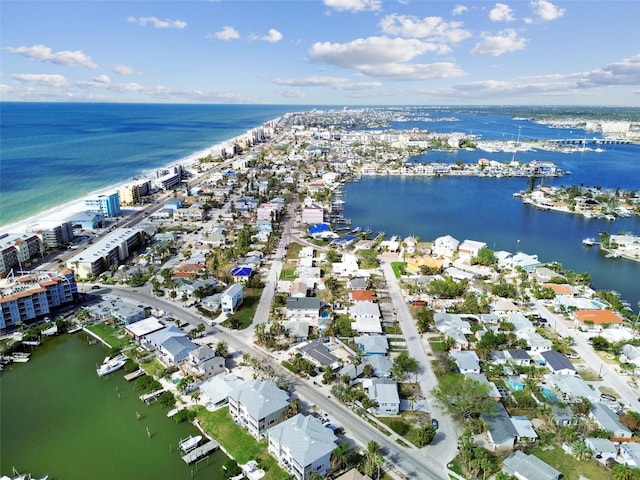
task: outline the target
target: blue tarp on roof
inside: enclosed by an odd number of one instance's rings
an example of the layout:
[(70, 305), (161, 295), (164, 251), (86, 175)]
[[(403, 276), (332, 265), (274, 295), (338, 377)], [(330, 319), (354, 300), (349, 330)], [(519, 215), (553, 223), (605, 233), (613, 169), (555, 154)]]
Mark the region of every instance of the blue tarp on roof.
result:
[(311, 225), (308, 229), (309, 233), (312, 234), (321, 233), (330, 231), (330, 228), (328, 224), (324, 223), (318, 223), (320, 224)]
[(231, 272), (232, 276), (237, 277), (247, 277), (251, 276), (253, 270), (251, 267), (245, 266), (240, 266), (232, 268)]

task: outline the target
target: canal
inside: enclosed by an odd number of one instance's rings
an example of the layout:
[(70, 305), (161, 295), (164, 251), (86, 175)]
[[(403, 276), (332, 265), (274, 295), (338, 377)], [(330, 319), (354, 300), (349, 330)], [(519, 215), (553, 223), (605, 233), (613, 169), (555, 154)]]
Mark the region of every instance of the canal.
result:
[(177, 443), (182, 438), (199, 433), (191, 423), (177, 423), (166, 416), (167, 410), (156, 403), (148, 406), (139, 399), (141, 392), (134, 389), (133, 384), (125, 381), (121, 370), (106, 377), (98, 377), (95, 370), (108, 352), (101, 344), (89, 345), (86, 334), (81, 332), (48, 339), (46, 343), (35, 349), (28, 363), (7, 365), (0, 375), (0, 474), (12, 475), (14, 471), (63, 480), (112, 480), (118, 478), (152, 478), (161, 479), (222, 478), (221, 468), (227, 457), (219, 450), (196, 466), (185, 464), (177, 450)]

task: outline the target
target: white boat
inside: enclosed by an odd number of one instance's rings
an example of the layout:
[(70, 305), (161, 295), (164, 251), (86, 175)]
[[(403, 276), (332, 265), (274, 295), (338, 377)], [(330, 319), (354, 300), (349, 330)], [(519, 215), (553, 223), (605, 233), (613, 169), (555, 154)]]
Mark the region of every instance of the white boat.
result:
[(191, 436), (185, 439), (180, 441), (179, 445), (179, 449), (184, 452), (187, 452), (195, 448), (199, 443), (202, 439), (202, 435), (199, 435), (195, 436)]
[(107, 358), (101, 366), (97, 370), (97, 375), (102, 376), (107, 375), (121, 368), (125, 365), (127, 358), (122, 354), (112, 359)]
[(597, 243), (595, 239), (591, 237), (589, 237), (582, 240), (582, 244), (585, 246), (592, 246), (596, 244)]
[(25, 363), (29, 361), (30, 354), (28, 353), (18, 352), (14, 352), (12, 355), (12, 360), (15, 362), (21, 363)]

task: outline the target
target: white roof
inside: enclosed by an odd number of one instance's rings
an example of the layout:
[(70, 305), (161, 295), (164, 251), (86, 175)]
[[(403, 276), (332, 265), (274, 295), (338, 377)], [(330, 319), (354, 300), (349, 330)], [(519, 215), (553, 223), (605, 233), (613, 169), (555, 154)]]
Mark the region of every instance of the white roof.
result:
[(136, 337), (140, 337), (151, 333), (160, 330), (166, 326), (155, 317), (152, 316), (147, 318), (126, 326), (125, 329), (129, 331), (133, 335)]

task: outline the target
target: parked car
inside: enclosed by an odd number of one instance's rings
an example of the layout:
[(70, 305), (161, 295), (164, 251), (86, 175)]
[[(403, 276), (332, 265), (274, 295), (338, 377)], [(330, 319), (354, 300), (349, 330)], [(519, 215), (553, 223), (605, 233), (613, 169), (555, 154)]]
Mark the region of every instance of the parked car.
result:
[(431, 419), (431, 423), (434, 428), (434, 429), (438, 430), (439, 426), (439, 423), (437, 419), (433, 418)]

